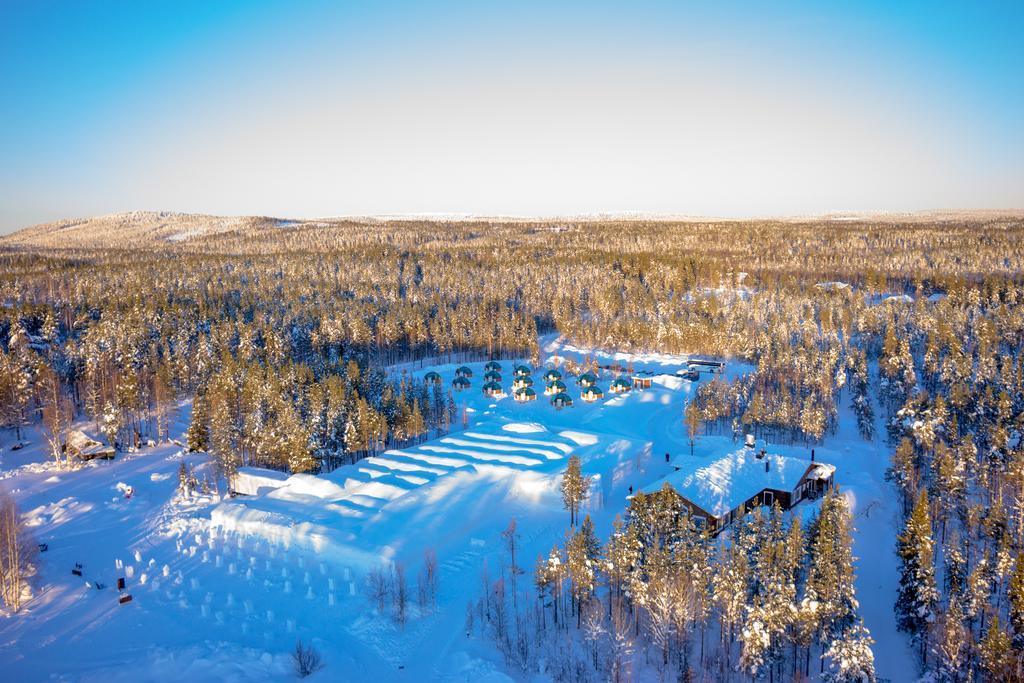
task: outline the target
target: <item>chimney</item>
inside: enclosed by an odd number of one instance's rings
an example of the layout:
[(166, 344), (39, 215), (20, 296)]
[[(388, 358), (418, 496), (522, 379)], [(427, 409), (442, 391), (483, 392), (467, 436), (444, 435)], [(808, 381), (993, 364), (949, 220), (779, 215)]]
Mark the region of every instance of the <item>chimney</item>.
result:
[(812, 447), (811, 454), (811, 461), (814, 462), (815, 460), (815, 452), (813, 448)]
[(768, 472), (770, 471), (770, 460), (765, 459), (765, 471)]

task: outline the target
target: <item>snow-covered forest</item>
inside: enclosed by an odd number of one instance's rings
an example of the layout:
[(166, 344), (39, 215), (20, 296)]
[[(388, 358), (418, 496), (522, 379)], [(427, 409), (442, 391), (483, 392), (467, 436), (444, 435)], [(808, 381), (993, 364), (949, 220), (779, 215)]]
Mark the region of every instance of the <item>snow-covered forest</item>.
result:
[[(614, 681), (636, 680), (1011, 681), (1024, 677), (1024, 221), (996, 215), (802, 222), (534, 221), (282, 221), (260, 218), (217, 222), (218, 230), (177, 231), (174, 216), (150, 215), (156, 226), (101, 248), (61, 243), (62, 223), (0, 238), (0, 659), (24, 680), (58, 677), (115, 680), (120, 676), (260, 679), (306, 675), (326, 680), (391, 679)], [(748, 434), (768, 451), (836, 466), (835, 489), (790, 508), (758, 506), (713, 534), (671, 488), (640, 494), (672, 471), (671, 458), (712, 459), (741, 446)], [(687, 360), (696, 356), (725, 360), (727, 371), (686, 377)], [(80, 432), (94, 451), (113, 448), (113, 459), (85, 459)], [(585, 372), (608, 394), (583, 395)], [(192, 631), (172, 624), (174, 614), (201, 624)], [(144, 657), (147, 642), (167, 649)], [(564, 391), (573, 405), (551, 404)]]

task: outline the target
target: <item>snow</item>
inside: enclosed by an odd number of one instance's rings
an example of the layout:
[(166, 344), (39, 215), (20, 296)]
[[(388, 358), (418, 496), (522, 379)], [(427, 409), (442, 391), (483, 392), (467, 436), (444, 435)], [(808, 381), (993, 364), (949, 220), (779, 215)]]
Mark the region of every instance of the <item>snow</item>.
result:
[(241, 467), (237, 472), (232, 481), (232, 489), (238, 493), (248, 495), (257, 495), (265, 489), (274, 489), (283, 485), (288, 478), (285, 473), (252, 467)]
[[(205, 454), (185, 453), (172, 442), (60, 471), (47, 456), (44, 438), (29, 429), (23, 450), (0, 453), (0, 485), (12, 493), (46, 553), (40, 554), (39, 583), (25, 613), (0, 620), (0, 660), (4, 680), (160, 681), (193, 680), (284, 680), (292, 677), (289, 652), (298, 638), (320, 650), (327, 666), (310, 680), (523, 680), (488, 642), (464, 636), (465, 606), (479, 595), (481, 566), (499, 567), (505, 554), (501, 533), (515, 517), (521, 535), (518, 553), (530, 561), (563, 539), (568, 520), (557, 485), (568, 458), (575, 454), (594, 481), (585, 509), (603, 538), (626, 505), (629, 491), (647, 489), (673, 473), (663, 454), (705, 465), (740, 448), (727, 437), (699, 435), (692, 457), (681, 415), (696, 385), (674, 374), (686, 368), (686, 355), (638, 354), (580, 347), (549, 334), (540, 340), (544, 360), (597, 358), (601, 364), (628, 363), (655, 378), (651, 387), (557, 410), (546, 400), (524, 403), (482, 396), (482, 363), (467, 363), (475, 371), (471, 388), (453, 395), (470, 424), (410, 447), (388, 451), (316, 478), (242, 467), (233, 488), (249, 495), (180, 497), (176, 491), (181, 462), (212, 479), (213, 467)], [(872, 633), (879, 676), (901, 681), (914, 666), (914, 653), (895, 629), (892, 613), (897, 574), (892, 542), (900, 504), (883, 475), (889, 459), (886, 445), (861, 441), (845, 394), (838, 431), (815, 454), (836, 467), (836, 480), (855, 513), (858, 597), (866, 624)], [(404, 629), (368, 601), (364, 583), (370, 570), (396, 561), (406, 565), (413, 587), (426, 550), (435, 550), (439, 564), (438, 606), (421, 614), (416, 606)], [(459, 363), (394, 367), (391, 372), (417, 375), (435, 369), (448, 387)], [(773, 455), (807, 464), (811, 450), (803, 445), (768, 445)], [(118, 577), (126, 577), (133, 601), (119, 606), (115, 587)], [(171, 428), (179, 440), (188, 424), (187, 404)], [(749, 366), (730, 359), (726, 379), (751, 371)], [(114, 489), (119, 481), (134, 488), (129, 500)], [(807, 501), (794, 510), (807, 517), (817, 506)], [(75, 562), (83, 563), (83, 578), (69, 573)], [(602, 370), (599, 384), (607, 387), (613, 375)], [(580, 389), (567, 380), (574, 400)]]

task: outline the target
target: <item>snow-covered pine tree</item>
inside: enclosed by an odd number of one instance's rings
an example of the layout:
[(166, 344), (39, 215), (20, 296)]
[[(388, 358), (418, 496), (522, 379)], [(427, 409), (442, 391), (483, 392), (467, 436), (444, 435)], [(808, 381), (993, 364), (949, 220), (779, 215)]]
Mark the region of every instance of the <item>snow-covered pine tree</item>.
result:
[(197, 392), (193, 400), (191, 420), (186, 436), (187, 449), (191, 452), (204, 452), (210, 449), (209, 410), (208, 400), (205, 392)]
[(828, 683), (873, 683), (876, 679), (874, 667), (874, 656), (870, 646), (875, 642), (862, 622), (858, 622), (848, 628), (837, 638), (833, 641), (822, 657), (829, 663), (821, 678)]
[(955, 682), (963, 679), (963, 670), (968, 652), (968, 638), (969, 632), (964, 625), (965, 616), (957, 595), (953, 594), (950, 598), (948, 607), (938, 623), (938, 632), (935, 641), (934, 652), (936, 656), (936, 671), (942, 680)]
[(810, 542), (809, 562), (806, 592), (810, 599), (819, 603), (818, 609), (823, 629), (819, 636), (822, 643), (827, 643), (847, 630), (854, 623), (859, 605), (855, 595), (854, 559), (852, 552), (851, 516), (845, 497), (829, 491), (822, 503), (821, 511)]
[(587, 496), (589, 491), (590, 478), (583, 475), (581, 469), (581, 462), (578, 456), (574, 455), (569, 458), (561, 486), (562, 498), (564, 507), (570, 512), (570, 525), (575, 526), (578, 520), (578, 513), (580, 506)]
[(747, 600), (750, 577), (750, 570), (746, 555), (735, 543), (723, 543), (720, 548), (716, 570), (712, 575), (712, 601), (717, 609), (721, 624), (721, 637), (726, 659), (726, 668), (731, 667), (732, 644), (735, 640), (735, 629), (740, 623)]
[(927, 491), (922, 490), (908, 519), (904, 531), (898, 538), (898, 554), (901, 561), (899, 586), (895, 610), (898, 629), (909, 633), (919, 644), (923, 666), (926, 661), (929, 624), (934, 620), (938, 597), (934, 564), (934, 541), (932, 537)]
[(1013, 630), (1013, 638), (1014, 646), (1020, 650), (1024, 650), (1024, 550), (1017, 554), (1012, 575), (1009, 581), (1007, 595), (1009, 604), (1008, 613), (1010, 625)]
[(1011, 637), (1001, 626), (998, 615), (994, 615), (984, 637), (979, 645), (979, 657), (982, 669), (985, 673), (988, 680), (997, 683), (1007, 682), (1014, 680), (1013, 675), (1014, 665), (1011, 653)]
[(570, 536), (566, 544), (566, 564), (572, 597), (577, 617), (577, 629), (582, 625), (582, 614), (584, 606), (591, 599), (595, 586), (595, 564), (591, 557), (591, 544), (596, 538), (588, 538), (582, 528)]

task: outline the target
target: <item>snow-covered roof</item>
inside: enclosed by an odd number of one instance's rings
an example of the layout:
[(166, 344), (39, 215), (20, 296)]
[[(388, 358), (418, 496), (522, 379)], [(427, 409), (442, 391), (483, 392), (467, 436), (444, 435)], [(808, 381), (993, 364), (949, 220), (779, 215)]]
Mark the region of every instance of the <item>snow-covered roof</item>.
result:
[(89, 436), (81, 430), (73, 430), (68, 433), (65, 443), (67, 447), (73, 449), (81, 456), (92, 456), (109, 453), (114, 450), (110, 447), (105, 445)]
[[(834, 466), (802, 459), (767, 453), (763, 458), (758, 458), (755, 451), (744, 446), (735, 451), (711, 460), (690, 456), (678, 456), (671, 463), (678, 470), (640, 489), (644, 493), (652, 493), (660, 490), (666, 482), (680, 495), (707, 512), (716, 516), (724, 515), (767, 488), (782, 491), (793, 491), (799, 483), (810, 466), (814, 465), (816, 472), (828, 473), (819, 478), (827, 479), (835, 470)], [(765, 471), (765, 461), (769, 462), (769, 470)]]

